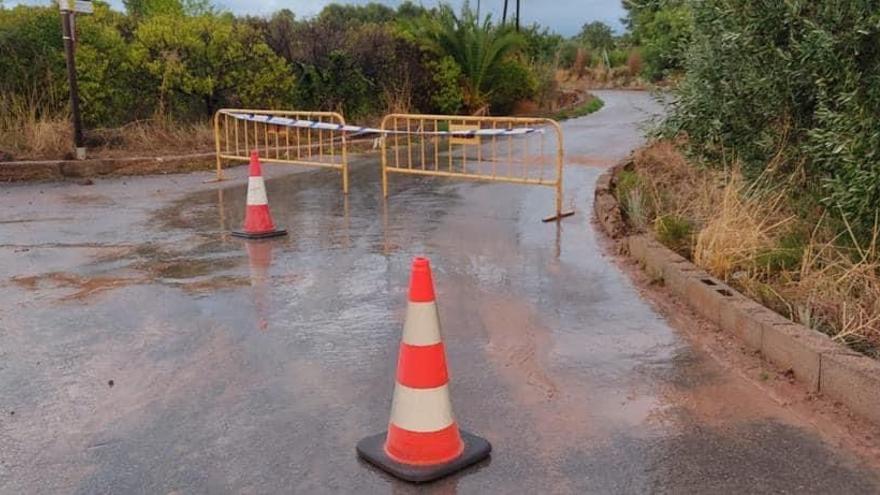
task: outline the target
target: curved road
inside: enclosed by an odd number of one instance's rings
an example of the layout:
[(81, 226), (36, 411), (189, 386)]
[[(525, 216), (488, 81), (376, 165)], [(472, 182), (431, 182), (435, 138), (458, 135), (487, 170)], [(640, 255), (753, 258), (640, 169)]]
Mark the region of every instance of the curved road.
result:
[(567, 199), (579, 212), (558, 227), (537, 221), (553, 204), (550, 190), (393, 177), (394, 194), (384, 206), (380, 199), (375, 156), (354, 166), (350, 199), (340, 199), (338, 175), (325, 171), (297, 172), (270, 166), (269, 194), (276, 222), (291, 230), (289, 238), (249, 248), (225, 233), (242, 221), (244, 183), (203, 184), (209, 174), (100, 180), (96, 185), (54, 184), (2, 186), (0, 194), (0, 430), (0, 493), (412, 493), (416, 491), (357, 461), (353, 448), (359, 439), (382, 430), (388, 417), (411, 256), (425, 253), (432, 258), (451, 373), (454, 408), (460, 425), (489, 439), (495, 448), (490, 462), (427, 487), (429, 493), (867, 493), (880, 491), (878, 471), (844, 448), (829, 443), (810, 426), (677, 332), (646, 302), (599, 245), (590, 219), (593, 185), (600, 172), (643, 142), (640, 125), (660, 110), (646, 93), (600, 92), (607, 105), (598, 114), (566, 123)]

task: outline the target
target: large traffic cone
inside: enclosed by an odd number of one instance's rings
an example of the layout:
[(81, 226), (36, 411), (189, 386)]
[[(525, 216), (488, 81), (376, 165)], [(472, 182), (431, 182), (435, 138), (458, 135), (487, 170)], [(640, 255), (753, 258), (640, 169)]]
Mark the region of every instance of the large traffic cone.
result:
[(388, 431), (363, 439), (357, 446), (357, 452), (362, 458), (397, 477), (410, 482), (427, 482), (443, 477), (485, 459), (490, 454), (491, 446), (486, 440), (459, 429), (453, 416), (449, 392), (445, 352), (440, 333), (440, 327), (429, 261), (424, 258), (415, 258), (413, 262), (407, 313), (399, 354), (397, 376)]
[(255, 150), (251, 152), (245, 221), (242, 231), (233, 231), (232, 235), (250, 239), (260, 239), (287, 235), (286, 230), (278, 229), (274, 226), (269, 208), (265, 186), (262, 174), (258, 151)]

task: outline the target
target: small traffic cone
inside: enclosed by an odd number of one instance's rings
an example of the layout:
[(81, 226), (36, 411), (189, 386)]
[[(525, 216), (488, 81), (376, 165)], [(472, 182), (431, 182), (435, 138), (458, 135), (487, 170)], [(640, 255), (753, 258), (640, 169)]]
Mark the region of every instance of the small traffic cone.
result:
[(358, 456), (401, 479), (415, 483), (431, 481), (446, 476), (485, 459), (491, 453), (491, 445), (486, 440), (459, 429), (452, 412), (444, 347), (440, 335), (440, 327), (429, 261), (425, 258), (415, 258), (413, 262), (407, 313), (399, 354), (397, 376), (388, 431), (364, 439), (357, 444)]
[(286, 230), (275, 228), (269, 208), (264, 181), (262, 175), (258, 151), (255, 150), (251, 152), (245, 221), (242, 231), (233, 231), (231, 235), (251, 239), (261, 239), (287, 235)]

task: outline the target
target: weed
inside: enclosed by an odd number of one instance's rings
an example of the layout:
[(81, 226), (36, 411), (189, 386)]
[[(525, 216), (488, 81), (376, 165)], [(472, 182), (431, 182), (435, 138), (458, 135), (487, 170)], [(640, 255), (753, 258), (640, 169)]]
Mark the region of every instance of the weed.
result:
[(671, 249), (683, 255), (688, 255), (692, 249), (693, 239), (693, 227), (688, 219), (672, 214), (657, 217), (654, 221), (654, 231), (659, 241)]

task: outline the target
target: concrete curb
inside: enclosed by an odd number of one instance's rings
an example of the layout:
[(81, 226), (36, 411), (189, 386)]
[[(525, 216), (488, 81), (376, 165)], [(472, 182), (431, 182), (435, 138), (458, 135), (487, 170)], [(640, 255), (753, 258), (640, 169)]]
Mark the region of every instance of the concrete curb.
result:
[(0, 182), (63, 180), (67, 178), (81, 178), (111, 175), (141, 175), (163, 173), (178, 173), (196, 170), (208, 170), (215, 165), (215, 152), (159, 157), (136, 157), (76, 160), (24, 161), (0, 162)]
[(765, 359), (785, 370), (789, 370), (811, 390), (841, 403), (858, 415), (876, 424), (880, 424), (880, 362), (851, 350), (833, 341), (826, 335), (794, 322), (748, 298), (661, 244), (648, 235), (627, 235), (622, 210), (614, 194), (617, 175), (632, 163), (626, 161), (606, 171), (597, 181), (594, 209), (596, 217), (606, 234), (620, 243), (622, 249), (641, 264), (643, 268), (651, 277), (663, 282), (670, 291), (690, 305), (694, 311), (740, 339), (748, 348), (760, 352)]

